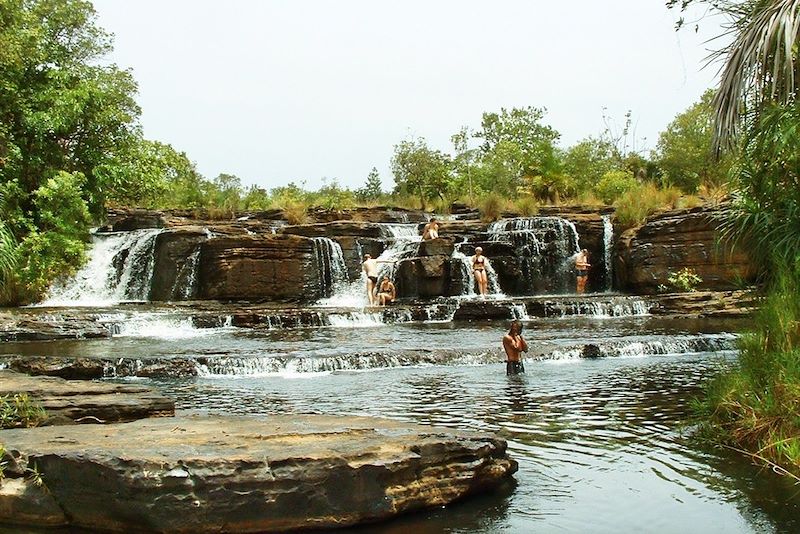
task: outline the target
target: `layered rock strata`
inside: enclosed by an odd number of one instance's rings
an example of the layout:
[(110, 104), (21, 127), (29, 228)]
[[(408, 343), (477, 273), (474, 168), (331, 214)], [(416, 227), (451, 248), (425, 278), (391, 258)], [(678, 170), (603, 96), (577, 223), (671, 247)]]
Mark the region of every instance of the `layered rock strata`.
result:
[(709, 290), (730, 290), (752, 281), (755, 273), (754, 268), (745, 251), (740, 247), (733, 250), (721, 241), (718, 228), (720, 211), (705, 206), (696, 208), (666, 212), (648, 218), (644, 225), (625, 231), (618, 240), (615, 257), (615, 269), (618, 287), (636, 294), (655, 294), (662, 285), (667, 286), (670, 274), (689, 267), (703, 280), (697, 288)]
[[(295, 529), (322, 529), (377, 521), (414, 510), (443, 505), (497, 485), (517, 470), (517, 463), (506, 456), (506, 441), (484, 435), (371, 418), (291, 415), (265, 418), (209, 417), (186, 417), (144, 420), (126, 424), (91, 428), (87, 426), (0, 431), (0, 439), (7, 451), (6, 480), (0, 488), (0, 523), (34, 526), (68, 526), (119, 532), (284, 532)], [(25, 475), (35, 465), (43, 485), (39, 488)]]
[[(174, 401), (161, 395), (151, 388), (143, 386), (101, 383), (78, 380), (66, 380), (55, 377), (34, 377), (7, 370), (0, 370), (0, 396), (18, 393), (27, 393), (34, 402), (44, 408), (48, 417), (44, 425), (78, 422), (85, 423), (103, 423), (126, 422), (148, 417), (174, 416)], [(53, 365), (38, 370), (43, 374), (54, 372)], [(36, 362), (31, 362), (27, 369), (36, 372)], [(63, 361), (61, 365), (75, 367), (75, 362)]]

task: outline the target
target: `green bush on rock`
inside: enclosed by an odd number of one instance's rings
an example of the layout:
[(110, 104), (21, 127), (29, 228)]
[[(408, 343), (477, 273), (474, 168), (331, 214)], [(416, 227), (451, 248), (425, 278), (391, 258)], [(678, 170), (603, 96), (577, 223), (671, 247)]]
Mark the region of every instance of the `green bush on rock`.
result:
[(27, 393), (17, 393), (0, 396), (0, 428), (28, 428), (37, 426), (47, 418), (46, 413), (44, 409), (33, 402)]

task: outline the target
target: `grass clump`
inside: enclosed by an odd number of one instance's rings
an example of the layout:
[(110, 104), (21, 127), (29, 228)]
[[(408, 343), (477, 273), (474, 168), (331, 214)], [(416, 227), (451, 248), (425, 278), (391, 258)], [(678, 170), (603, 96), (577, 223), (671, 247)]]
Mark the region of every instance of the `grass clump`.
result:
[(295, 225), (304, 224), (309, 221), (308, 212), (308, 205), (301, 201), (289, 201), (282, 208), (284, 217), (290, 225)]
[(27, 393), (17, 393), (0, 396), (0, 428), (4, 429), (9, 428), (28, 428), (37, 426), (47, 418), (45, 410), (33, 402), (30, 398)]
[(524, 217), (531, 217), (537, 215), (539, 211), (539, 204), (535, 198), (531, 196), (522, 196), (513, 202), (513, 211)]
[(482, 222), (491, 222), (499, 219), (505, 207), (506, 202), (501, 196), (495, 193), (489, 193), (482, 198), (478, 207)]
[(797, 297), (800, 286), (798, 273), (782, 274), (754, 318), (754, 330), (741, 338), (739, 342), (740, 357), (737, 365), (710, 382), (706, 389), (706, 395), (693, 404), (696, 413), (703, 419), (702, 434), (734, 450), (745, 451), (752, 457), (796, 477), (800, 474), (800, 301)]

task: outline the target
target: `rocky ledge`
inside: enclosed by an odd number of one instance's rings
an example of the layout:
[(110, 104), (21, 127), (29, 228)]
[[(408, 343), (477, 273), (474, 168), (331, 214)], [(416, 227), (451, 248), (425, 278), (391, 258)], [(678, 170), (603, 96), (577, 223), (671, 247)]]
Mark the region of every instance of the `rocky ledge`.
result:
[[(103, 423), (126, 422), (148, 417), (174, 416), (174, 401), (159, 394), (151, 388), (142, 386), (91, 382), (79, 380), (66, 380), (55, 377), (34, 377), (7, 370), (0, 370), (0, 396), (9, 394), (26, 393), (39, 405), (44, 408), (48, 416), (45, 425), (80, 423)], [(72, 366), (72, 372), (77, 373), (74, 362), (66, 362), (62, 366)]]
[[(33, 526), (66, 526), (124, 532), (284, 532), (288, 530), (332, 528), (377, 521), (414, 510), (445, 505), (470, 494), (493, 487), (517, 470), (517, 463), (506, 456), (506, 441), (484, 435), (372, 418), (292, 415), (263, 418), (227, 417), (188, 417), (152, 419), (117, 425), (56, 427), (0, 431), (0, 440), (6, 448), (6, 478), (0, 487), (0, 523)], [(34, 467), (41, 476), (40, 487), (28, 476)]]

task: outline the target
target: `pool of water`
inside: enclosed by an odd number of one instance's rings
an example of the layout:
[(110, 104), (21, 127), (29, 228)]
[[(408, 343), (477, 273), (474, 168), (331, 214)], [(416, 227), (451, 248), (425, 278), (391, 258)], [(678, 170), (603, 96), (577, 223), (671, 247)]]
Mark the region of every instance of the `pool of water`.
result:
[[(423, 424), (494, 433), (508, 440), (510, 453), (520, 464), (514, 480), (496, 492), (449, 506), (350, 531), (357, 532), (476, 533), (495, 532), (800, 532), (800, 485), (753, 466), (736, 454), (704, 448), (693, 440), (688, 422), (690, 398), (699, 394), (704, 382), (736, 359), (730, 343), (741, 322), (649, 317), (536, 319), (524, 323), (531, 350), (524, 375), (507, 378), (499, 342), (507, 327), (506, 322), (406, 324), (265, 330), (227, 328), (197, 329), (178, 316), (153, 317), (143, 314), (132, 319), (146, 322), (110, 339), (2, 343), (0, 355), (44, 355), (127, 358), (207, 358), (214, 355), (241, 362), (195, 378), (115, 378), (151, 384), (176, 400), (177, 411), (185, 413), (373, 415)], [(360, 362), (368, 351), (381, 355), (454, 350), (480, 358), (454, 358), (438, 364), (412, 358), (393, 365), (384, 358), (365, 368)], [(334, 357), (354, 365), (335, 368), (241, 366), (243, 361), (322, 359)], [(627, 348), (608, 358), (584, 360), (560, 349), (582, 343), (616, 344)], [(699, 339), (721, 340), (718, 350), (698, 350), (689, 341)]]

